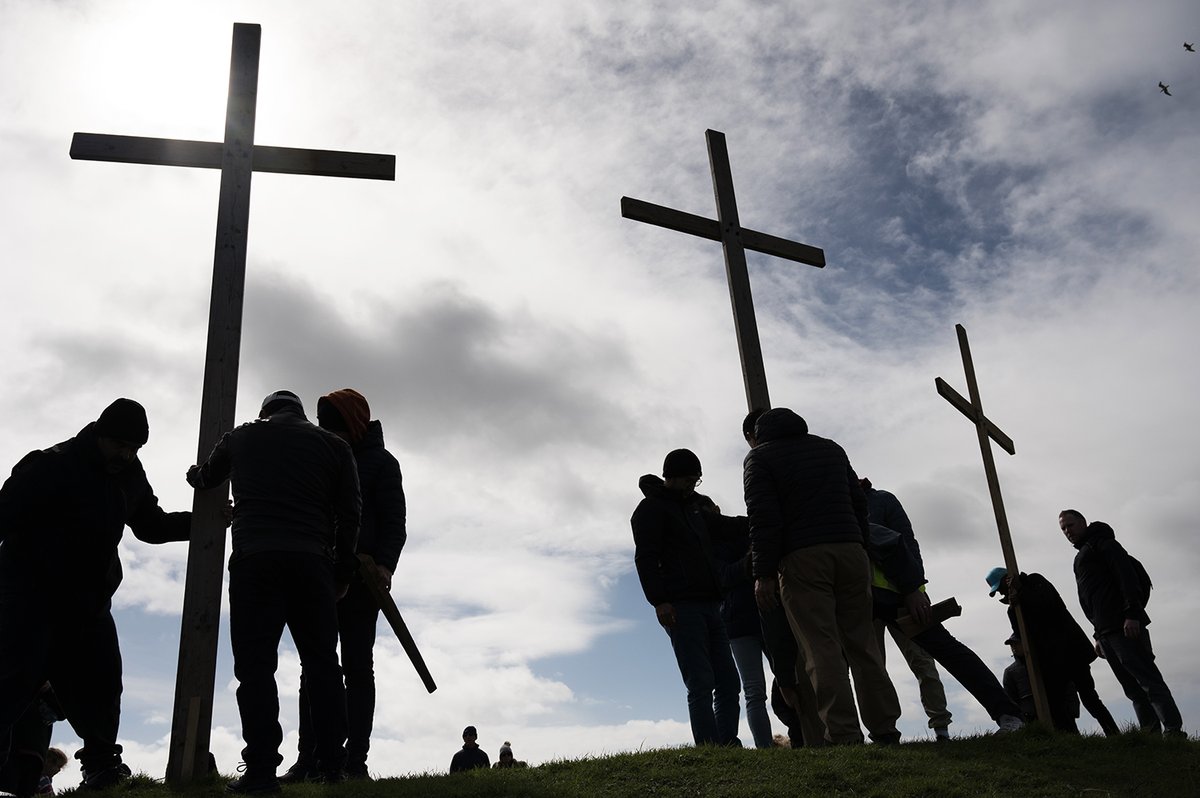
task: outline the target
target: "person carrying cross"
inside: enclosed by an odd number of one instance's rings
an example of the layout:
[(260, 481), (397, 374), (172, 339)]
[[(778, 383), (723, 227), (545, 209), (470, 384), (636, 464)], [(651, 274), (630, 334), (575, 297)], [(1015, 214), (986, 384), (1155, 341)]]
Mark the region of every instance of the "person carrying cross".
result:
[(232, 550), (229, 562), (230, 633), (244, 741), (245, 775), (228, 783), (227, 791), (238, 793), (272, 793), (280, 790), (276, 773), (282, 736), (275, 673), (282, 630), (287, 625), (299, 655), (309, 693), (321, 782), (343, 782), (347, 731), (345, 694), (337, 652), (337, 600), (344, 596), (359, 562), (354, 554), (362, 511), (357, 469), (350, 446), (336, 435), (307, 421), (300, 399), (291, 391), (278, 391), (265, 397), (257, 420), (240, 426), (223, 436), (205, 463), (190, 467), (186, 479), (195, 489), (212, 489), (230, 478), (233, 496)]

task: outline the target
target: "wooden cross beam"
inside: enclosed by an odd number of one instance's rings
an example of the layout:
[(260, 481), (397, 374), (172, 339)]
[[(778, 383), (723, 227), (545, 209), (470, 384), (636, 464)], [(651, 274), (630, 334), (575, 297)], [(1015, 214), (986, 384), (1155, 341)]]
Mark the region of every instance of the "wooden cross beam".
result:
[[(938, 393), (972, 421), (976, 428), (1006, 568), (1016, 584), (1019, 570), (1007, 520), (995, 462), (990, 444), (993, 439), (1010, 455), (1015, 455), (1015, 447), (1012, 440), (984, 414), (965, 327), (959, 324), (956, 329), (968, 387), (969, 401), (939, 377), (934, 381)], [(1037, 652), (1027, 631), (1025, 618), (1020, 602), (1018, 584), (1012, 605), (1015, 609), (1019, 632), (1026, 652), (1027, 664), (1038, 718), (1049, 728), (1054, 728), (1038, 659), (1045, 652)]]
[(825, 266), (824, 251), (818, 248), (740, 227), (728, 154), (724, 133), (707, 129), (706, 136), (718, 218), (714, 220), (626, 197), (620, 199), (623, 217), (664, 227), (722, 243), (747, 400), (749, 410), (770, 408), (770, 403), (744, 250), (748, 249), (821, 268)]
[[(225, 135), (221, 143), (75, 133), (70, 153), (74, 159), (221, 169), (216, 240), (197, 460), (202, 463), (219, 440), (234, 425), (244, 290), (251, 179), (253, 171), (395, 180), (395, 156), (256, 146), (254, 136), (261, 29), (259, 25), (234, 24)], [(167, 780), (176, 785), (207, 775), (225, 547), (225, 524), (222, 513), (227, 491), (196, 491), (194, 498)]]

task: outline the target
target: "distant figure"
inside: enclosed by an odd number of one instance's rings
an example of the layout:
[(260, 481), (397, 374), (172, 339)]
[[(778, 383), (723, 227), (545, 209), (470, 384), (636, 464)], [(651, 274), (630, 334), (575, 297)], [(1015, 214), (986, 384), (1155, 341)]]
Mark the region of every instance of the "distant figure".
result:
[(1195, 52), (1193, 44), (1185, 42), (1183, 45), (1184, 49), (1189, 52)]
[[(1069, 611), (1055, 587), (1039, 573), (1020, 573), (1014, 602), (1011, 580), (1005, 568), (998, 567), (991, 570), (986, 578), (991, 590), (990, 595), (1000, 594), (1002, 604), (1019, 603), (1023, 610), (1026, 627), (1044, 685), (1054, 728), (1077, 735), (1078, 702), (1082, 702), (1108, 736), (1119, 735), (1119, 728), (1098, 694), (1089, 666), (1097, 658), (1092, 644)], [(1015, 609), (1010, 605), (1008, 612), (1012, 633), (1020, 639)], [(1022, 659), (1025, 654), (1022, 644)]]
[(190, 512), (163, 512), (136, 453), (148, 440), (148, 420), (143, 406), (123, 397), (110, 404), (95, 422), (89, 423), (73, 438), (22, 458), (0, 490), (0, 654), (0, 768), (8, 758), (11, 729), (48, 680), (53, 684), (68, 721), (84, 743), (75, 756), (81, 761), (84, 787), (102, 789), (126, 780), (131, 772), (121, 759), (122, 747), (117, 743), (122, 691), (122, 664), (117, 633), (111, 613), (111, 599), (123, 576), (117, 548), (127, 524), (139, 540), (151, 543), (187, 540), (190, 529)]
[(638, 481), (644, 496), (630, 519), (635, 545), (635, 565), (643, 591), (669, 638), (687, 691), (688, 714), (695, 744), (742, 745), (737, 737), (740, 708), (738, 701), (740, 683), (725, 627), (720, 614), (722, 592), (716, 563), (712, 555), (713, 540), (733, 533), (744, 522), (721, 515), (709, 498), (694, 491), (702, 479), (701, 460), (688, 449), (670, 451), (663, 463), (663, 479), (647, 474)]
[(280, 789), (275, 770), (283, 759), (278, 752), (282, 739), (275, 674), (280, 640), (285, 626), (289, 629), (303, 667), (315, 736), (316, 759), (321, 781), (334, 784), (345, 779), (346, 700), (337, 653), (337, 600), (345, 595), (358, 562), (355, 555), (361, 507), (357, 470), (350, 446), (338, 436), (307, 421), (300, 398), (287, 390), (266, 396), (257, 420), (241, 425), (223, 436), (205, 462), (188, 470), (187, 481), (197, 490), (217, 487), (230, 478), (233, 496), (232, 548), (229, 563), (230, 635), (243, 735), (245, 775), (228, 783), (227, 791), (238, 793), (274, 792)]
[[(937, 741), (950, 740), (948, 727), (952, 721), (944, 688), (933, 657), (901, 631), (894, 621), (889, 623), (877, 617), (875, 621), (875, 631), (880, 654), (886, 660), (884, 632), (889, 633), (918, 682), (921, 702), (928, 718), (928, 726), (933, 730)], [(875, 489), (866, 477), (859, 480), (867, 499), (869, 521), (893, 530), (904, 537), (913, 556), (923, 570), (923, 561), (911, 522), (898, 498), (888, 491)]]
[(1172, 96), (1169, 90), (1169, 85), (1164, 84), (1161, 80), (1158, 84), (1160, 91), (1166, 95)]
[(490, 762), (487, 754), (477, 745), (477, 729), (473, 726), (467, 726), (462, 732), (463, 744), (462, 748), (453, 756), (450, 766), (450, 773), (463, 772), (480, 768), (489, 768)]
[(1116, 539), (1112, 527), (1102, 522), (1089, 523), (1077, 510), (1063, 510), (1059, 516), (1060, 529), (1077, 551), (1073, 565), (1081, 607), (1093, 625), (1097, 653), (1106, 659), (1133, 706), (1142, 730), (1161, 731), (1168, 736), (1184, 737), (1181, 714), (1156, 663), (1147, 626), (1151, 622), (1145, 610), (1150, 585), (1148, 575)]
[(499, 750), (499, 757), (497, 762), (493, 765), (493, 769), (518, 768), (527, 768), (527, 762), (523, 761), (515, 760), (510, 743), (506, 740)]
[[(406, 539), (406, 509), (400, 466), (384, 446), (381, 422), (371, 420), (368, 402), (358, 391), (347, 388), (320, 397), (316, 410), (320, 426), (349, 442), (355, 456), (362, 499), (362, 515), (357, 552), (373, 556), (381, 583), (390, 588), (392, 576)], [(373, 666), (373, 650), (380, 607), (371, 596), (361, 574), (355, 574), (347, 594), (337, 605), (341, 660), (345, 681), (348, 729), (346, 772), (348, 779), (370, 779), (366, 764), (373, 722), (376, 693)], [(303, 782), (319, 775), (309, 698), (302, 674), (300, 693), (298, 759), (279, 780), (283, 783)]]
[[(838, 745), (863, 742), (855, 698), (872, 740), (882, 744), (899, 743), (901, 733), (895, 728), (901, 707), (876, 643), (872, 615), (871, 568), (865, 548), (869, 535), (866, 499), (844, 450), (833, 441), (810, 434), (805, 420), (785, 407), (764, 411), (753, 421), (752, 448), (744, 460), (744, 487), (750, 527), (752, 565), (756, 598), (763, 612), (782, 602), (796, 638), (802, 648), (828, 742)], [(855, 677), (852, 691), (846, 664)]]

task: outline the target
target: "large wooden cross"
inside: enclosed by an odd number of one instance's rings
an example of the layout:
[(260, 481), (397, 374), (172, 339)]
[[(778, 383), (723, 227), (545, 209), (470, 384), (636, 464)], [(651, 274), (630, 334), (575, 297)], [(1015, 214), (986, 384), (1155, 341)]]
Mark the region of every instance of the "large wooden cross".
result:
[(959, 324), (956, 329), (968, 387), (969, 401), (938, 376), (935, 380), (937, 392), (971, 421), (976, 428), (1006, 568), (1017, 586), (1012, 604), (1015, 610), (1019, 631), (1026, 654), (1027, 665), (1038, 718), (1050, 729), (1053, 725), (1038, 659), (1045, 652), (1037, 652), (1027, 631), (1026, 622), (1019, 598), (1019, 570), (1007, 520), (991, 445), (993, 440), (1010, 455), (1015, 455), (1015, 446), (1012, 440), (984, 414), (965, 327)]
[[(203, 462), (219, 440), (234, 424), (244, 289), (251, 179), (252, 171), (395, 180), (395, 155), (386, 155), (256, 146), (254, 136), (261, 29), (259, 25), (234, 24), (225, 134), (223, 142), (211, 142), (75, 133), (69, 154), (76, 159), (221, 169), (213, 275), (201, 411), (197, 462)], [(227, 490), (196, 491), (194, 499), (167, 779), (175, 785), (207, 774), (225, 549), (225, 523), (222, 516)]]
[(621, 198), (622, 217), (664, 227), (722, 243), (747, 400), (749, 410), (770, 408), (770, 403), (746, 262), (745, 249), (752, 250), (821, 268), (825, 265), (824, 251), (818, 248), (740, 227), (729, 160), (724, 133), (707, 129), (706, 136), (718, 219), (714, 220), (626, 197)]

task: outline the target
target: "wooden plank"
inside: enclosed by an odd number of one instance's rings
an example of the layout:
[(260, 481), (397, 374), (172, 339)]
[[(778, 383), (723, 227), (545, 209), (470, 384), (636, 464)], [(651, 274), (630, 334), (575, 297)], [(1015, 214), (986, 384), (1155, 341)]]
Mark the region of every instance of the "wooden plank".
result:
[(823, 268), (826, 264), (824, 253), (822, 249), (759, 232), (749, 229), (741, 228), (741, 239), (744, 247), (751, 250), (819, 268)]
[(686, 233), (714, 241), (721, 241), (720, 226), (718, 222), (707, 218), (627, 197), (621, 197), (622, 217)]
[(755, 316), (744, 248), (742, 241), (730, 164), (724, 134), (709, 129), (706, 134), (712, 178), (722, 244), (725, 257), (727, 278), (734, 317), (735, 329), (743, 373), (748, 410), (771, 408), (760, 340)]
[[(85, 133), (74, 133), (70, 152), (71, 159), (214, 169), (222, 168), (223, 143), (187, 140)], [(253, 157), (253, 170), (260, 172), (387, 180), (395, 180), (395, 155), (319, 150), (255, 145)]]
[[(234, 28), (221, 177), (197, 460), (203, 463), (223, 434), (234, 427), (243, 308), (261, 28), (257, 25), (235, 24)], [(226, 489), (195, 492), (181, 632), (181, 640), (167, 778), (174, 785), (206, 772), (210, 744), (226, 533), (222, 510), (227, 498)], [(189, 708), (197, 697), (202, 704), (192, 739), (189, 734)], [(191, 762), (185, 762), (185, 753), (190, 753)]]
[(433, 693), (438, 688), (411, 634), (386, 586), (382, 582), (376, 570), (376, 563), (371, 555), (361, 553), (357, 555), (362, 565), (360, 572), (368, 592), (375, 601), (397, 637), (429, 693)]
[[(946, 399), (965, 416), (974, 423), (980, 423), (974, 408), (970, 402), (939, 377), (934, 379), (937, 392)], [(1010, 455), (1015, 455), (1015, 445), (1011, 438), (986, 417), (981, 420), (987, 431), (988, 435)]]

